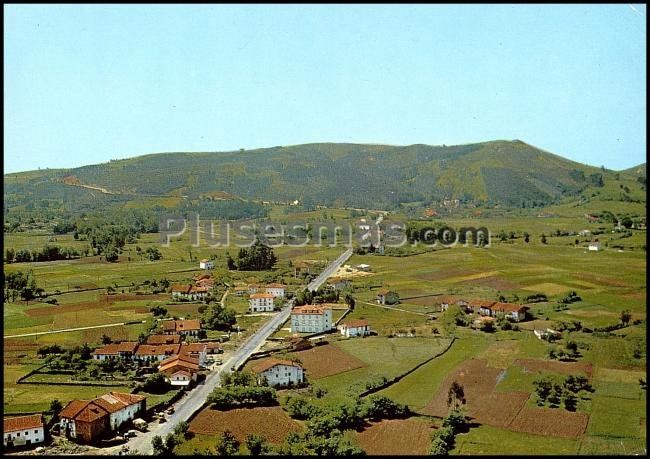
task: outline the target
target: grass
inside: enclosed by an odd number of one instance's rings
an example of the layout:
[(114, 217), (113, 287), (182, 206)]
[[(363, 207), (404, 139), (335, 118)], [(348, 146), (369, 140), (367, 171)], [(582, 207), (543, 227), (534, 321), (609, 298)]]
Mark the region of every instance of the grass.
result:
[(640, 437), (645, 435), (645, 429), (641, 427), (640, 420), (646, 416), (645, 407), (645, 400), (632, 400), (620, 398), (602, 396), (595, 393), (592, 403), (593, 409), (587, 431), (589, 435), (595, 436), (612, 437), (621, 437), (625, 438), (634, 437)]

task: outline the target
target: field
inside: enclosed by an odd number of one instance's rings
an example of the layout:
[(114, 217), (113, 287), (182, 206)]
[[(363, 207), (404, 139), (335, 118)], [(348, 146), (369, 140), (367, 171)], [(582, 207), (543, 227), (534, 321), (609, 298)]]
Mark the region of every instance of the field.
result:
[(383, 420), (379, 422), (373, 422), (360, 432), (355, 432), (354, 435), (360, 446), (370, 455), (424, 455), (428, 453), (430, 442), (430, 436), (435, 432), (431, 420), (419, 418), (411, 418), (395, 420)]
[(216, 410), (208, 407), (200, 411), (191, 421), (189, 429), (191, 433), (202, 435), (217, 435), (229, 429), (237, 439), (242, 443), (248, 434), (255, 434), (263, 436), (271, 443), (281, 443), (289, 432), (300, 432), (303, 428), (299, 422), (292, 419), (279, 407), (238, 408), (225, 411)]

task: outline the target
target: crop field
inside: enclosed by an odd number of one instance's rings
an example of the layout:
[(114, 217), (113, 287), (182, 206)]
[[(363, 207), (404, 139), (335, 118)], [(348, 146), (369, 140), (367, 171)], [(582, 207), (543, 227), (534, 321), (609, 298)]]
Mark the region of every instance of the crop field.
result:
[(218, 410), (206, 407), (195, 416), (190, 423), (189, 431), (194, 434), (205, 435), (218, 435), (227, 430), (231, 431), (238, 441), (243, 442), (248, 434), (255, 434), (263, 436), (271, 443), (281, 443), (290, 432), (300, 432), (303, 428), (301, 423), (292, 419), (279, 407), (238, 408), (225, 411)]
[(363, 367), (367, 364), (355, 357), (339, 347), (334, 345), (322, 345), (306, 350), (286, 355), (289, 357), (293, 357), (299, 360), (305, 368), (307, 378), (315, 380), (340, 373)]
[(354, 433), (355, 438), (367, 454), (374, 455), (424, 455), (428, 453), (430, 442), (430, 438), (435, 429), (431, 420), (424, 418), (410, 418), (403, 419), (384, 420), (372, 423), (359, 432)]

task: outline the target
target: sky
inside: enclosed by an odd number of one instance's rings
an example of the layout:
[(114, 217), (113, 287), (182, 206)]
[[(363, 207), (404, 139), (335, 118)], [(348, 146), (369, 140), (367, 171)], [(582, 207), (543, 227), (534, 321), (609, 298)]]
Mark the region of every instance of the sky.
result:
[(509, 5), (4, 5), (4, 173), (45, 168), (68, 168), (151, 153), (182, 151), (223, 151), (315, 142), (346, 142), (403, 145), (415, 144), (448, 145), (514, 138), (578, 162), (620, 170), (646, 161), (646, 5)]

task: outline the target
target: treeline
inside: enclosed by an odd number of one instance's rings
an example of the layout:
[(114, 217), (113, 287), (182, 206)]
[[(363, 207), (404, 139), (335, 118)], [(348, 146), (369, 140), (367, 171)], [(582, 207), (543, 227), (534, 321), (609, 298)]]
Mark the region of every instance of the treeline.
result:
[(35, 277), (32, 271), (25, 273), (21, 271), (7, 273), (5, 276), (4, 287), (4, 296), (5, 300), (10, 298), (12, 302), (18, 298), (27, 301), (43, 295), (44, 293), (44, 289), (37, 286)]
[(227, 266), (229, 270), (235, 270), (248, 271), (250, 270), (259, 271), (272, 269), (277, 262), (277, 258), (274, 253), (273, 249), (264, 244), (259, 239), (258, 238), (250, 248), (240, 248), (236, 261), (227, 253)]
[(47, 245), (42, 249), (38, 250), (21, 249), (16, 251), (12, 248), (6, 248), (5, 263), (37, 262), (63, 260), (75, 259), (88, 254), (89, 249), (85, 249), (81, 252), (73, 248), (67, 247), (62, 247)]

